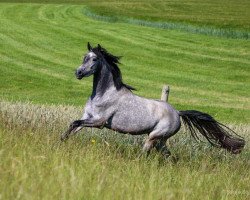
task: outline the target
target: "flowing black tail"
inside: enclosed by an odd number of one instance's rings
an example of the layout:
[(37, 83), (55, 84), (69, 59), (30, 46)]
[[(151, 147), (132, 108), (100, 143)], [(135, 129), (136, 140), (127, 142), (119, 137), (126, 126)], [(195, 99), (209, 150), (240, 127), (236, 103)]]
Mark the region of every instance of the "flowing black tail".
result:
[(197, 131), (203, 135), (213, 146), (224, 148), (231, 152), (235, 154), (240, 153), (243, 148), (245, 144), (245, 140), (240, 136), (239, 136), (232, 130), (226, 126), (218, 122), (211, 116), (205, 113), (204, 113), (197, 111), (191, 110), (187, 110), (189, 111), (179, 111), (181, 117), (185, 125), (190, 131), (192, 135), (196, 140), (200, 140), (198, 134), (197, 136)]

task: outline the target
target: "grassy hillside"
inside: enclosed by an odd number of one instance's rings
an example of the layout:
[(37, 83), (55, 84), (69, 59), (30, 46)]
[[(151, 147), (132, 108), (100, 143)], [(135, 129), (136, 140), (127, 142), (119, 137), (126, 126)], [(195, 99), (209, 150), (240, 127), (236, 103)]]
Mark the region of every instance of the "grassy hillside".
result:
[(82, 14), (86, 6), (80, 5), (24, 4), (14, 4), (2, 3), (0, 9), (0, 45), (0, 93), (2, 98), (10, 100), (30, 101), (37, 103), (83, 105), (91, 91), (92, 83), (92, 78), (88, 78), (81, 81), (76, 80), (74, 76), (74, 70), (81, 62), (82, 55), (86, 52), (86, 44), (88, 40), (94, 44), (100, 43), (114, 54), (123, 56), (121, 68), (125, 82), (129, 83), (138, 89), (137, 94), (152, 98), (159, 98), (162, 85), (166, 83), (171, 86), (170, 102), (178, 109), (196, 109), (211, 113), (218, 119), (229, 122), (237, 122), (248, 123), (250, 118), (249, 92), (250, 88), (250, 57), (249, 52), (250, 44), (247, 40), (220, 38), (206, 36), (171, 30), (164, 30), (121, 23), (112, 23), (96, 21), (87, 17)]
[(109, 0), (107, 1), (92, 1), (88, 2), (92, 10), (102, 15), (109, 16), (123, 16), (146, 20), (151, 21), (164, 21), (179, 22), (198, 25), (203, 26), (212, 26), (220, 28), (246, 30), (250, 31), (250, 24), (249, 20), (250, 16), (250, 2), (247, 0), (234, 1), (232, 0), (223, 0), (219, 1), (215, 0), (194, 0), (190, 1), (186, 0), (168, 1), (164, 1), (158, 0), (154, 1), (148, 0), (138, 1), (128, 0), (124, 1), (118, 0)]
[(180, 0), (170, 1), (154, 0), (156, 1), (146, 0), (135, 1), (133, 0), (109, 0), (103, 1), (97, 0), (93, 1), (87, 0), (42, 0), (44, 1), (36, 0), (0, 0), (0, 2), (25, 2), (48, 3), (59, 3), (82, 4), (88, 5), (92, 11), (104, 16), (121, 17), (121, 16), (138, 19), (141, 19), (149, 21), (162, 21), (181, 22), (203, 26), (211, 26), (220, 28), (244, 30), (250, 31), (250, 2), (247, 0), (240, 0), (236, 1), (232, 0), (223, 0), (219, 1), (215, 0)]

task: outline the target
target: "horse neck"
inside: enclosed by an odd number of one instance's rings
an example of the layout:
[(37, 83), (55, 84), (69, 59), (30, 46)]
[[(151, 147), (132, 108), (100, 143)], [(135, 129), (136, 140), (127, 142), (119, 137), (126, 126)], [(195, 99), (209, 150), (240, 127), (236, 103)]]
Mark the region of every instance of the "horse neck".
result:
[(108, 69), (106, 64), (102, 64), (100, 68), (102, 68), (101, 69), (97, 71), (94, 75), (93, 84), (93, 89), (91, 97), (93, 98), (97, 96), (103, 96), (103, 94), (111, 88), (114, 87), (113, 75), (112, 74)]

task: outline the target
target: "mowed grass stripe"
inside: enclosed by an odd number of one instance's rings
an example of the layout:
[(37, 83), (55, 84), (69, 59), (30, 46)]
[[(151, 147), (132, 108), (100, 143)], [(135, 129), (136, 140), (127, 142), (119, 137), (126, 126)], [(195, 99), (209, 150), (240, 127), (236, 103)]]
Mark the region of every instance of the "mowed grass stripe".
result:
[(214, 36), (219, 37), (229, 38), (240, 39), (244, 39), (248, 40), (250, 36), (249, 32), (243, 30), (239, 31), (226, 28), (217, 28), (210, 26), (196, 26), (184, 23), (166, 22), (154, 22), (146, 20), (135, 19), (126, 17), (123, 17), (119, 15), (112, 17), (114, 16), (106, 16), (100, 15), (96, 13), (89, 9), (85, 9), (84, 14), (87, 16), (92, 18), (96, 20), (110, 22), (114, 23), (121, 22), (140, 26), (153, 27), (151, 28), (161, 29), (174, 30), (183, 31), (189, 33), (191, 33)]
[(8, 66), (10, 67), (8, 68), (13, 70), (13, 73), (17, 68), (21, 68), (26, 70), (26, 73), (40, 73), (45, 75), (51, 77), (59, 79), (58, 81), (63, 80), (67, 80), (68, 78), (69, 77), (59, 73), (55, 73), (51, 70), (43, 68), (40, 66), (35, 66), (27, 63), (27, 62), (18, 61), (12, 60), (14, 59), (9, 57), (1, 55), (2, 61), (6, 63), (15, 62), (12, 66)]
[[(17, 60), (17, 69), (27, 64), (28, 68), (42, 67), (34, 71), (29, 75), (35, 77), (41, 76), (37, 84), (46, 94), (51, 90), (62, 93), (61, 97), (57, 99), (57, 92), (53, 98), (40, 98), (34, 89), (32, 96), (34, 102), (59, 103), (59, 104), (70, 103), (81, 106), (91, 90), (91, 79), (86, 79), (81, 82), (74, 80), (74, 69), (80, 64), (82, 55), (85, 50), (86, 42), (101, 43), (114, 54), (123, 55), (121, 68), (124, 75), (124, 80), (139, 89), (138, 94), (153, 98), (159, 98), (162, 84), (167, 83), (171, 85), (171, 102), (180, 109), (190, 104), (187, 108), (200, 108), (204, 111), (216, 113), (217, 107), (224, 107), (223, 112), (227, 113), (232, 112), (232, 116), (225, 114), (220, 118), (241, 121), (246, 121), (250, 116), (246, 114), (249, 109), (249, 96), (248, 92), (249, 84), (249, 67), (250, 61), (249, 50), (249, 44), (242, 40), (229, 40), (165, 30), (159, 30), (147, 27), (140, 27), (128, 24), (100, 22), (87, 18), (83, 14), (84, 6), (58, 5), (20, 4), (1, 4), (1, 34), (0, 38), (4, 41), (0, 50), (3, 55), (13, 59), (5, 61), (6, 72), (11, 64)], [(3, 81), (8, 78), (2, 76), (3, 83), (2, 92), (6, 98), (10, 98), (8, 91), (8, 86)], [(244, 118), (237, 119), (238, 112), (236, 108), (241, 108)], [(57, 81), (51, 81), (51, 75), (45, 73), (55, 73), (58, 77)], [(29, 90), (25, 84), (17, 82), (25, 90)], [(50, 85), (43, 87), (41, 83), (49, 81)], [(22, 77), (28, 79), (27, 75), (23, 72)], [(22, 99), (22, 95), (19, 91), (18, 99)], [(62, 96), (69, 98), (64, 100)]]
[[(248, 48), (245, 44), (244, 39), (242, 42), (242, 46), (239, 50), (243, 50), (243, 54), (245, 52), (246, 55), (240, 55), (242, 54), (237, 53), (237, 49), (233, 49), (232, 47), (228, 46), (224, 48), (216, 49), (211, 46), (211, 37), (209, 41), (203, 37), (203, 40), (197, 41), (196, 35), (190, 35), (193, 39), (192, 44), (189, 39), (189, 41), (176, 40), (179, 34), (174, 36), (172, 39), (172, 34), (165, 37), (161, 36), (162, 37), (157, 37), (158, 29), (148, 29), (144, 27), (139, 28), (142, 30), (137, 29), (133, 30), (132, 29), (129, 33), (124, 29), (118, 32), (121, 34), (116, 34), (117, 31), (114, 23), (114, 27), (110, 29), (100, 30), (105, 34), (107, 34), (120, 40), (125, 40), (132, 43), (136, 45), (142, 46), (143, 43), (146, 48), (153, 48), (156, 50), (165, 51), (169, 51), (169, 49), (173, 51), (178, 53), (189, 54), (190, 56), (205, 57), (210, 57), (214, 59), (225, 60), (229, 59), (231, 61), (233, 56), (235, 62), (245, 62), (249, 65), (250, 61), (246, 56), (247, 55), (250, 55), (246, 48)], [(201, 46), (201, 41), (203, 45), (207, 41), (206, 46)], [(148, 45), (145, 45), (145, 39), (146, 40)], [(137, 36), (141, 33), (141, 37)], [(154, 38), (151, 36), (155, 34)], [(244, 50), (244, 46), (246, 47)], [(217, 43), (216, 39), (215, 40)], [(228, 56), (227, 54), (228, 51)]]
[[(239, 56), (240, 55), (235, 53), (237, 52), (234, 52), (234, 53), (230, 55), (230, 59), (234, 54), (235, 57), (235, 55)], [(217, 52), (212, 51), (211, 53), (215, 53), (213, 54), (216, 55), (219, 53)], [(71, 8), (68, 8), (64, 10), (68, 11), (71, 10), (69, 9)], [(181, 46), (176, 46), (180, 49)], [(199, 54), (198, 54), (198, 56), (204, 56)], [(49, 21), (51, 19), (48, 18), (47, 20)], [(208, 52), (206, 50), (206, 56)], [(125, 37), (127, 35), (127, 31), (126, 33)], [(114, 34), (111, 33), (113, 37)], [(197, 47), (194, 47), (195, 50)], [(183, 48), (183, 43), (182, 46)], [(172, 49), (175, 50), (177, 49)], [(72, 13), (71, 11), (70, 13)], [(64, 16), (63, 18), (65, 18)], [(135, 42), (134, 40), (133, 42)], [(222, 54), (221, 56), (223, 56)], [(46, 9), (46, 6), (45, 7)], [(249, 62), (248, 63), (249, 65)]]
[[(180, 47), (182, 46), (177, 46), (177, 49), (171, 48), (171, 50), (167, 50), (166, 48), (158, 48), (160, 47), (156, 48), (161, 51), (173, 51), (177, 53), (178, 54), (190, 54), (190, 56), (194, 56), (207, 58), (223, 60), (227, 61), (242, 62), (244, 63), (242, 64), (249, 64), (250, 62), (249, 60), (245, 60), (243, 56), (241, 59), (236, 59), (232, 60), (232, 55), (240, 55), (235, 53), (230, 55), (229, 54), (227, 58), (224, 58), (222, 54), (220, 57), (216, 56), (210, 56), (208, 55), (208, 51), (204, 52), (204, 54), (199, 54), (191, 51), (188, 49), (190, 51), (180, 51)], [(219, 53), (217, 52), (212, 51), (213, 55), (217, 55)], [(114, 36), (114, 34), (112, 33), (110, 33), (111, 36)], [(109, 34), (107, 31), (104, 33)], [(143, 40), (141, 44), (140, 42), (140, 45), (143, 44)], [(197, 53), (197, 45), (196, 47), (196, 51)], [(203, 48), (202, 48), (201, 51), (205, 49)], [(168, 43), (167, 45), (172, 45)], [(123, 37), (127, 38), (126, 36)], [(124, 38), (121, 39), (125, 40)], [(134, 41), (131, 42), (135, 43)], [(173, 47), (173, 46), (174, 45), (170, 46)], [(79, 37), (79, 34), (78, 35)], [(157, 43), (156, 44), (157, 46)]]
[[(215, 0), (195, 0), (191, 1), (187, 0), (165, 1), (157, 0), (153, 2), (149, 0), (136, 1), (132, 0), (112, 0), (100, 1), (84, 0), (86, 1), (78, 0), (46, 0), (42, 3), (75, 4), (73, 5), (85, 4), (93, 10), (99, 15), (107, 19), (117, 20), (120, 17), (125, 18), (127, 17), (138, 20), (143, 20), (149, 22), (163, 22), (180, 23), (186, 25), (196, 25), (204, 27), (219, 28), (227, 31), (238, 30), (245, 31), (250, 30), (249, 15), (250, 4), (248, 0), (238, 0), (237, 2), (233, 1), (223, 0), (219, 1)], [(18, 2), (37, 3), (41, 3), (41, 0), (0, 0), (0, 2), (10, 2), (14, 3)], [(55, 15), (49, 15), (51, 19)]]
[(229, 32), (233, 30), (249, 30), (249, 1), (245, 0), (240, 0), (236, 2), (225, 0), (218, 1), (214, 0), (208, 0), (204, 1), (198, 0), (189, 1), (185, 0), (169, 1), (156, 1), (144, 0), (139, 2), (130, 0), (125, 1), (117, 0), (110, 0), (108, 1), (99, 2), (91, 1), (87, 2), (91, 9), (90, 15), (97, 18), (116, 21), (122, 19), (130, 18), (133, 24), (133, 19), (144, 21), (149, 24), (155, 24), (151, 22), (155, 22), (161, 24), (161, 22), (170, 22), (170, 27), (178, 28), (178, 25), (198, 25), (202, 28), (212, 28), (210, 35), (217, 31), (215, 28), (220, 28)]
[(159, 38), (158, 42), (154, 41), (152, 42), (148, 41), (146, 47), (145, 42), (145, 40), (141, 40), (141, 42), (138, 42), (139, 39), (132, 37), (127, 37), (131, 35), (129, 34), (118, 34), (120, 35), (115, 34), (115, 30), (113, 31), (101, 30), (102, 33), (109, 36), (109, 37), (116, 38), (117, 40), (126, 42), (131, 43), (135, 45), (141, 46), (145, 45), (144, 50), (145, 49), (155, 50), (154, 53), (157, 54), (160, 52), (172, 53), (180, 55), (181, 54), (182, 56), (190, 58), (190, 57), (194, 57), (202, 59), (203, 58), (207, 59), (223, 61), (236, 62), (242, 64), (250, 64), (250, 60), (243, 56), (241, 57), (239, 55), (237, 56), (241, 58), (235, 58), (235, 54), (227, 55), (223, 54), (218, 55), (218, 52), (210, 51), (206, 51), (208, 50), (203, 48), (199, 49), (196, 45), (196, 49), (195, 46), (192, 50), (189, 48), (185, 48), (182, 43), (182, 46), (178, 46), (172, 43), (165, 43), (165, 41), (162, 41), (162, 38)]

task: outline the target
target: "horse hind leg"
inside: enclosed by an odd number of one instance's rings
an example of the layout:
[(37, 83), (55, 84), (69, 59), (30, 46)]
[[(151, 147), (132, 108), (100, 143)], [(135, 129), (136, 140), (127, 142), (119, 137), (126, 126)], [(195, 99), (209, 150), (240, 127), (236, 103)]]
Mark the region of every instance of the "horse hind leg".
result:
[(167, 147), (166, 144), (167, 138), (162, 138), (158, 140), (155, 146), (156, 150), (159, 152), (160, 152), (164, 159), (167, 159), (171, 154), (171, 153)]
[(168, 149), (166, 145), (166, 142), (167, 138), (150, 138), (149, 136), (145, 142), (143, 148), (143, 152), (146, 153), (147, 157), (150, 153), (151, 149), (155, 147), (158, 152), (162, 155), (164, 159), (167, 159), (171, 154), (171, 153)]
[(176, 126), (176, 128), (171, 130), (170, 131), (168, 127), (161, 127), (156, 131), (154, 131), (149, 134), (149, 138), (154, 141), (151, 147), (155, 147), (158, 152), (162, 155), (164, 159), (167, 159), (171, 154), (171, 153), (167, 147), (166, 142), (169, 138), (176, 134), (179, 130), (179, 126)]
[(155, 141), (155, 140), (148, 138), (147, 139), (144, 144), (143, 149), (143, 153), (146, 153), (147, 155), (147, 157), (150, 153), (150, 152), (154, 145)]
[(152, 148), (155, 147), (155, 146), (159, 140), (160, 139), (165, 135), (163, 134), (162, 134), (160, 130), (155, 130), (151, 132), (148, 136), (148, 137), (145, 142), (143, 148), (143, 152), (144, 152), (148, 155), (149, 155)]

